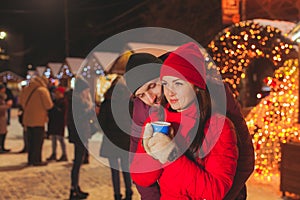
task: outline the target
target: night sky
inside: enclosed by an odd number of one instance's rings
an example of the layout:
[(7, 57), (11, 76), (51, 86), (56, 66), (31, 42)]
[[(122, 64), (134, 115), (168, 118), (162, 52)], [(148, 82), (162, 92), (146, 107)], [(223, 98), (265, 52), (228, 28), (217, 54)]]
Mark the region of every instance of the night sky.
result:
[[(69, 37), (69, 56), (76, 57), (85, 57), (95, 46), (108, 37), (127, 27), (135, 27), (138, 22), (137, 20), (131, 20), (129, 24), (124, 24), (129, 21), (121, 17), (126, 11), (139, 4), (142, 1), (132, 0), (129, 1), (119, 0), (29, 0), (7, 0), (1, 1), (0, 14), (0, 29), (7, 32), (8, 51), (11, 56), (9, 65), (14, 66), (4, 66), (5, 69), (9, 68), (17, 72), (24, 72), (29, 64), (35, 66), (45, 65), (49, 62), (62, 62), (66, 56), (65, 43), (65, 10), (64, 2), (68, 3), (67, 9)], [(125, 26), (122, 28), (122, 22)], [(116, 27), (117, 21), (119, 25)]]
[[(65, 8), (67, 8), (68, 25), (69, 51), (69, 56), (74, 57), (86, 57), (91, 50), (104, 40), (114, 35), (123, 31), (139, 27), (148, 26), (154, 26), (172, 29), (188, 35), (203, 45), (207, 44), (221, 31), (225, 28), (222, 22), (221, 0), (110, 0), (2, 0), (0, 7), (0, 31), (5, 30), (8, 35), (6, 40), (8, 48), (7, 51), (10, 56), (9, 62), (0, 60), (0, 72), (6, 70), (10, 70), (22, 75), (26, 73), (27, 65), (38, 66), (44, 66), (49, 62), (63, 62), (67, 55), (65, 45)], [(295, 21), (299, 20), (300, 12), (295, 5), (289, 1), (285, 1), (284, 6), (277, 6), (276, 1), (261, 0), (246, 1), (246, 13), (247, 19), (262, 18)], [(269, 6), (263, 7), (267, 1)], [(63, 3), (67, 2), (67, 7)]]

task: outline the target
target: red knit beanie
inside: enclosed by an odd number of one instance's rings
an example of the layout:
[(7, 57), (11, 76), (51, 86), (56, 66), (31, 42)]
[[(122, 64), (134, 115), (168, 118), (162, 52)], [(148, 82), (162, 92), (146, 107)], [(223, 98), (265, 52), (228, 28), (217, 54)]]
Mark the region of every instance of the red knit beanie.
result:
[(65, 88), (60, 86), (55, 89), (55, 90), (63, 94), (65, 93)]
[(204, 58), (198, 46), (194, 43), (190, 42), (181, 46), (171, 53), (168, 57), (164, 62), (161, 68), (160, 76), (161, 80), (164, 76), (174, 76), (189, 82), (194, 85), (202, 89), (206, 90), (206, 82), (205, 84), (206, 74)]

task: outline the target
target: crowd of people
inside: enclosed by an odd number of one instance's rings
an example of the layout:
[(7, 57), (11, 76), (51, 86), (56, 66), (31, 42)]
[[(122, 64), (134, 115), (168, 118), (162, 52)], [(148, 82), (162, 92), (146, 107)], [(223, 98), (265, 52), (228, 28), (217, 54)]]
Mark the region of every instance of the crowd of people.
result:
[[(67, 126), (69, 142), (74, 143), (74, 157), (71, 173), (70, 199), (85, 199), (90, 194), (82, 191), (79, 185), (79, 175), (81, 166), (88, 158), (88, 139), (92, 136), (91, 119), (96, 115), (103, 132), (103, 141), (98, 155), (107, 158), (111, 169), (111, 179), (113, 184), (114, 200), (131, 200), (133, 194), (132, 183), (134, 183), (142, 200), (175, 199), (211, 199), (242, 200), (247, 198), (246, 182), (254, 168), (254, 152), (251, 138), (239, 105), (229, 88), (222, 80), (217, 80), (206, 74), (205, 59), (197, 43), (191, 43), (184, 44), (175, 50), (157, 57), (148, 53), (135, 53), (130, 56), (126, 66), (126, 74), (117, 77), (105, 94), (105, 99), (101, 104), (99, 113), (95, 112), (95, 107), (88, 82), (81, 77), (76, 78), (74, 90), (59, 86), (54, 88), (52, 96), (49, 90), (49, 80), (44, 77), (34, 77), (22, 91), (19, 97), (19, 101), (23, 111), (22, 122), (24, 129), (24, 148), (21, 152), (28, 152), (28, 165), (39, 166), (47, 165), (50, 161), (64, 162), (68, 160), (65, 141), (65, 126)], [(0, 84), (0, 152), (10, 151), (4, 147), (5, 138), (7, 131), (7, 111), (11, 106), (6, 94), (1, 89), (6, 86)], [(52, 145), (52, 151), (46, 162), (41, 159), (46, 123), (47, 132), (51, 139)], [(169, 134), (154, 132), (151, 125), (152, 121), (166, 121), (170, 123)], [(122, 173), (126, 192), (125, 197), (121, 194), (120, 183), (120, 173)], [(57, 158), (57, 140), (60, 144), (62, 155)], [(117, 109), (118, 116), (114, 115)]]
[[(18, 98), (20, 110), (19, 115), (19, 121), (23, 128), (24, 147), (19, 153), (27, 153), (27, 166), (44, 166), (53, 161), (61, 162), (68, 161), (65, 140), (65, 128), (67, 125), (69, 137), (68, 135), (69, 142), (74, 144), (74, 158), (71, 173), (71, 180), (70, 199), (81, 199), (86, 198), (89, 194), (81, 190), (79, 186), (79, 176), (80, 166), (85, 163), (89, 163), (89, 156), (87, 148), (87, 140), (89, 136), (83, 137), (87, 134), (90, 123), (89, 116), (93, 109), (93, 104), (89, 89), (89, 85), (83, 78), (76, 78), (76, 88), (73, 96), (73, 89), (68, 89), (61, 86), (54, 87), (49, 85), (49, 81), (45, 76), (37, 77), (32, 78), (27, 86), (23, 87)], [(7, 111), (12, 107), (12, 102), (5, 93), (5, 84), (0, 84), (0, 153), (6, 153), (11, 150), (4, 147), (7, 130), (7, 125), (9, 124)], [(42, 156), (44, 139), (50, 137), (52, 145), (52, 153), (44, 162)], [(60, 143), (62, 155), (57, 157), (57, 142)], [(83, 116), (83, 119), (74, 119), (73, 112), (79, 116)], [(76, 107), (83, 110), (72, 109), (72, 102), (75, 101)], [(80, 122), (79, 125), (75, 126), (75, 121)]]

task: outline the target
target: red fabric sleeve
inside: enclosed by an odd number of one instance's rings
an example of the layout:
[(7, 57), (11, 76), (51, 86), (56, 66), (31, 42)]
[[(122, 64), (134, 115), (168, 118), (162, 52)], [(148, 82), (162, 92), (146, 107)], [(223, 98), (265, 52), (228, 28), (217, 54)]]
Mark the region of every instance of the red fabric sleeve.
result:
[(142, 140), (140, 140), (137, 147), (137, 150), (133, 158), (133, 160), (130, 166), (130, 171), (132, 180), (138, 185), (146, 187), (151, 185), (156, 182), (159, 178), (162, 172), (162, 166), (160, 162), (154, 159), (146, 153), (142, 145)]
[(149, 111), (149, 106), (145, 105), (142, 101), (137, 98), (135, 98), (133, 104), (133, 108), (132, 123), (131, 127), (130, 144), (130, 156), (129, 154), (130, 159), (129, 160), (131, 164), (133, 157), (133, 155), (131, 154), (134, 154), (136, 152), (139, 141), (141, 137), (141, 135), (143, 128), (144, 122), (147, 120)]
[(209, 123), (209, 128), (205, 127), (206, 136), (211, 133), (215, 133), (218, 131), (222, 131), (211, 151), (202, 159), (201, 166), (190, 160), (186, 157), (182, 156), (174, 162), (165, 168), (160, 180), (161, 194), (168, 193), (171, 195), (175, 193), (185, 196), (189, 196), (193, 199), (223, 199), (226, 194), (229, 190), (232, 184), (236, 170), (238, 155), (237, 142), (234, 128), (230, 120), (226, 119), (224, 125), (220, 127), (219, 118), (217, 117), (213, 116)]
[[(133, 121), (131, 129), (131, 135), (130, 140), (131, 138), (130, 145), (130, 158), (129, 160), (131, 164), (132, 162), (133, 156), (134, 156), (137, 149), (143, 128), (143, 125), (146, 120), (147, 119), (150, 107), (145, 104), (138, 98), (134, 98), (133, 107), (133, 115), (132, 119)], [(149, 200), (150, 199), (160, 199), (160, 192), (159, 187), (157, 181), (156, 183), (148, 187), (144, 187), (136, 183), (136, 187), (141, 197), (141, 199)], [(148, 185), (150, 184), (146, 183), (144, 183)]]

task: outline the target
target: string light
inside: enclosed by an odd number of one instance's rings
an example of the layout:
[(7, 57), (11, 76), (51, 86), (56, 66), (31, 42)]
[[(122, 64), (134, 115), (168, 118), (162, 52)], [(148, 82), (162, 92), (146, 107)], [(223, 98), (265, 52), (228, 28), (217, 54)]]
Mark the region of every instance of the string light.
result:
[(217, 36), (208, 46), (208, 52), (212, 57), (224, 81), (230, 84), (236, 97), (239, 95), (238, 86), (242, 79), (245, 79), (247, 75), (247, 68), (254, 59), (263, 58), (269, 59), (273, 64), (276, 70), (274, 76), (266, 78), (265, 82), (271, 89), (270, 94), (266, 97), (262, 98), (259, 104), (254, 107), (246, 117), (247, 124), (253, 139), (256, 160), (254, 176), (264, 180), (271, 181), (272, 177), (280, 175), (278, 169), (281, 158), (280, 144), (293, 140), (300, 141), (297, 125), (296, 127), (298, 116), (298, 59), (292, 59), (297, 54), (292, 41), (282, 35), (280, 30), (271, 26), (264, 26), (250, 20), (237, 23), (227, 28)]
[[(276, 69), (283, 65), (284, 61), (288, 59), (292, 52), (295, 52), (292, 41), (282, 35), (280, 30), (274, 27), (261, 25), (253, 21), (250, 20), (237, 23), (227, 28), (217, 36), (215, 38), (208, 46), (208, 52), (212, 57), (214, 61), (219, 68), (223, 78), (232, 79), (235, 86), (239, 85), (242, 74), (244, 74), (243, 77), (245, 79), (246, 69), (253, 59), (264, 57), (272, 61)], [(238, 87), (233, 88), (232, 84), (233, 93), (237, 96), (239, 95)], [(242, 67), (234, 67), (236, 64)]]
[(292, 59), (286, 61), (283, 66), (276, 70), (274, 77), (267, 77), (264, 82), (272, 89), (269, 96), (265, 97), (258, 105), (253, 108), (247, 116), (246, 119), (249, 130), (252, 136), (255, 152), (255, 157), (256, 159), (254, 176), (264, 180), (271, 181), (273, 176), (279, 176), (279, 166), (281, 158), (280, 144), (290, 141), (300, 141), (300, 138), (298, 132), (298, 127), (294, 125), (297, 123), (298, 115), (298, 59)]

